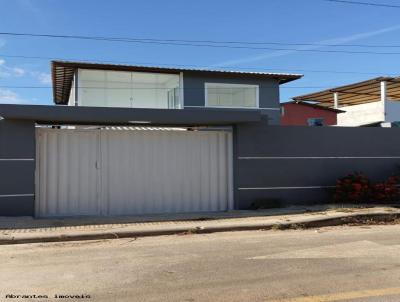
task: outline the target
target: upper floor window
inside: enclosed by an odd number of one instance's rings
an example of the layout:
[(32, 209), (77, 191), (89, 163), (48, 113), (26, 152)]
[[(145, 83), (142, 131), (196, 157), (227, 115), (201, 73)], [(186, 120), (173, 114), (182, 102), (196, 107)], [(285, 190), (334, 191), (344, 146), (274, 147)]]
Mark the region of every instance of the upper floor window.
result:
[(84, 106), (126, 107), (135, 108), (154, 108), (177, 109), (182, 108), (181, 100), (180, 75), (176, 74), (153, 73), (143, 72), (110, 71), (102, 70), (90, 70), (80, 69), (78, 76), (78, 104)]
[(206, 106), (211, 107), (217, 107), (240, 108), (259, 108), (259, 85), (237, 84), (213, 83), (206, 83), (205, 88)]

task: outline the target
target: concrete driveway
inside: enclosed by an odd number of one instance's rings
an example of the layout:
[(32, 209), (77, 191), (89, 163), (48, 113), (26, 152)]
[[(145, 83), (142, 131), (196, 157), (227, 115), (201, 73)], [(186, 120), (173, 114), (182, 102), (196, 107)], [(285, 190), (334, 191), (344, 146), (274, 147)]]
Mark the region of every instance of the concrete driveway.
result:
[(279, 301), (302, 302), (327, 301), (400, 301), (400, 225), (390, 226), (332, 227), (314, 230), (261, 231), (170, 236), (128, 239), (0, 246), (0, 300), (5, 302), (7, 294), (20, 295), (40, 295), (49, 297), (42, 299), (11, 299), (15, 301), (61, 301), (53, 295), (81, 295), (67, 301)]

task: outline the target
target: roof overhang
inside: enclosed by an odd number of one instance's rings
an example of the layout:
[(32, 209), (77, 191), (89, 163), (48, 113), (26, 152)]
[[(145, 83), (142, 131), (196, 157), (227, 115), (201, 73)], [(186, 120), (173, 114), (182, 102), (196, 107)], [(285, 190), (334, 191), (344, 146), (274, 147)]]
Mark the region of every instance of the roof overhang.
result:
[(4, 119), (33, 121), (39, 123), (58, 125), (56, 124), (113, 125), (127, 125), (138, 124), (172, 126), (205, 126), (230, 125), (253, 122), (259, 122), (262, 118), (261, 110), (249, 109), (223, 109), (211, 108), (171, 109), (118, 108), (112, 107), (59, 106), (51, 105), (24, 105), (0, 104), (0, 114)]
[(320, 110), (324, 110), (333, 112), (338, 113), (344, 113), (345, 111), (328, 107), (321, 106), (318, 104), (314, 104), (303, 101), (288, 101), (290, 102), (281, 103), (281, 106), (284, 106), (288, 104), (296, 104), (296, 105), (309, 107)]
[(309, 94), (294, 97), (293, 100), (300, 102), (305, 101), (317, 103), (319, 106), (330, 107), (334, 107), (334, 93), (338, 93), (339, 103), (340, 107), (347, 106), (369, 103), (379, 101), (381, 97), (381, 82), (386, 82), (386, 99), (398, 101), (400, 100), (400, 77), (379, 77), (348, 85), (333, 88)]
[(270, 73), (262, 72), (233, 71), (223, 70), (198, 69), (182, 68), (157, 67), (145, 66), (122, 65), (110, 64), (105, 64), (84, 62), (52, 61), (51, 64), (53, 88), (53, 99), (55, 104), (67, 104), (72, 86), (74, 75), (77, 69), (84, 69), (107, 70), (120, 71), (143, 72), (166, 73), (173, 73), (178, 74), (182, 72), (191, 73), (218, 74), (223, 74), (232, 76), (254, 78), (258, 79), (263, 78), (275, 79), (279, 81), (279, 85), (301, 78), (301, 74)]

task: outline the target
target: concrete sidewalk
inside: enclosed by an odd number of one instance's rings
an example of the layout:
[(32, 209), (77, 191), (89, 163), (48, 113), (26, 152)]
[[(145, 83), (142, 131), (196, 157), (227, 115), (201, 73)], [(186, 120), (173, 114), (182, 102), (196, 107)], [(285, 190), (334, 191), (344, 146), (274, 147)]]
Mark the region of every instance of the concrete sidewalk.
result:
[(121, 217), (79, 218), (35, 219), (28, 217), (0, 217), (0, 244), (14, 244), (29, 243), (105, 239), (150, 236), (193, 233), (207, 233), (229, 231), (275, 229), (281, 229), (305, 227), (317, 227), (337, 225), (348, 223), (355, 219), (373, 219), (383, 221), (400, 219), (400, 208), (388, 206), (376, 207), (356, 207), (349, 205), (341, 207), (326, 205), (327, 206), (298, 207), (253, 211), (237, 211), (218, 213), (182, 214)]

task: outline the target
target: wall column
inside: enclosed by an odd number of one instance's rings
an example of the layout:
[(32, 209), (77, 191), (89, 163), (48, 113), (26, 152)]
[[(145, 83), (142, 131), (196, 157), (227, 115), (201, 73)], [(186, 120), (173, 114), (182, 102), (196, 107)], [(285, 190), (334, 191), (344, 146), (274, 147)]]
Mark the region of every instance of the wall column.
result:
[(80, 88), (78, 84), (79, 78), (78, 74), (79, 72), (77, 68), (75, 72), (74, 83), (75, 92), (74, 99), (75, 97), (75, 102), (74, 106), (78, 106), (79, 105), (78, 101), (79, 93), (78, 89), (80, 89)]
[(334, 92), (333, 95), (334, 100), (334, 104), (333, 108), (336, 109), (338, 109), (339, 105), (339, 94), (338, 92)]
[(387, 82), (385, 81), (381, 81), (380, 84), (380, 100), (382, 104), (383, 112), (383, 122), (387, 121), (386, 120), (386, 109), (387, 91)]

